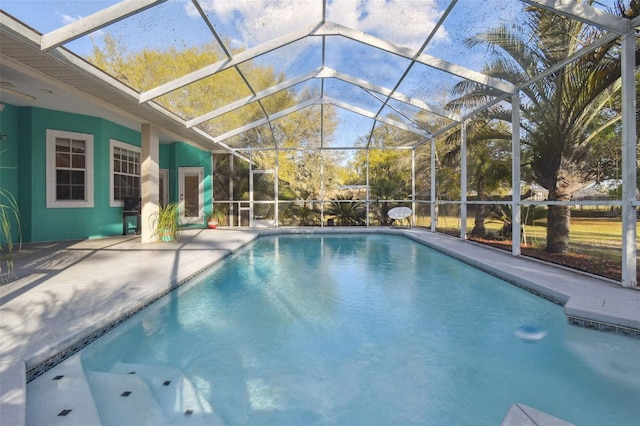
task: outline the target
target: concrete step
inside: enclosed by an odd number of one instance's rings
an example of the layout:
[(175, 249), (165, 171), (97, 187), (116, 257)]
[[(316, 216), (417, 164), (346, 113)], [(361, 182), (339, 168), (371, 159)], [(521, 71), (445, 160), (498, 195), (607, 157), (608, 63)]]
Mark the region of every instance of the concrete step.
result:
[(172, 366), (123, 363), (118, 363), (112, 368), (111, 373), (137, 376), (144, 380), (162, 411), (167, 422), (172, 425), (190, 425), (197, 424), (218, 425), (224, 423), (207, 400), (201, 395), (196, 387), (181, 369)]
[(169, 424), (146, 382), (136, 374), (124, 374), (89, 371), (87, 374), (101, 419), (102, 426), (164, 426)]
[(99, 416), (85, 372), (81, 362), (80, 354), (76, 354), (59, 365), (38, 377), (27, 385), (27, 404), (26, 426), (52, 425), (77, 426), (96, 425), (100, 424)]

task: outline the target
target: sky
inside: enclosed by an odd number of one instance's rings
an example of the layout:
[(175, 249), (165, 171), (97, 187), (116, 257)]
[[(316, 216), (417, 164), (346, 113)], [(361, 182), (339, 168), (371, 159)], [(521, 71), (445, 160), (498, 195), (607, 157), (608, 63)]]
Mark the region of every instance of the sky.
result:
[[(322, 21), (322, 0), (200, 0), (200, 6), (230, 49), (251, 48), (293, 31), (308, 30)], [(420, 49), (449, 4), (449, 0), (328, 0), (326, 12), (328, 21), (366, 33), (416, 51)], [(212, 34), (190, 0), (170, 0), (70, 43), (64, 46), (81, 56), (90, 54), (94, 44), (100, 46), (105, 34), (115, 35), (126, 42), (131, 52), (144, 48), (163, 49), (173, 46), (203, 45), (212, 41)], [(458, 54), (463, 40), (491, 25), (506, 22), (517, 2), (510, 0), (459, 0), (457, 6), (434, 35), (425, 53), (480, 71), (486, 59), (482, 52)], [(407, 59), (340, 37), (326, 37), (325, 66), (388, 88), (394, 88), (410, 63)], [(1, 0), (0, 8), (42, 33), (47, 33), (117, 3), (109, 0)], [(290, 78), (320, 67), (322, 63), (322, 44), (320, 38), (297, 42), (259, 58), (259, 64), (270, 66)], [(404, 94), (425, 99), (433, 103), (442, 103), (441, 94), (459, 80), (443, 72), (417, 64), (397, 89)], [(381, 104), (361, 89), (339, 81), (328, 80), (325, 87), (334, 89), (329, 96), (376, 113)], [(341, 113), (343, 118), (339, 137), (354, 140), (363, 126), (347, 124), (360, 121), (347, 119), (353, 112)], [(425, 94), (436, 87), (435, 95)], [(480, 1), (486, 8), (476, 7)]]
[[(317, 24), (322, 18), (322, 2), (318, 0), (201, 0), (200, 4), (222, 36), (231, 40), (232, 47), (243, 46), (251, 47), (294, 30), (303, 29)], [(450, 2), (444, 0), (329, 0), (327, 6), (327, 20), (418, 50)], [(189, 28), (190, 32), (196, 32), (185, 42), (195, 43), (211, 35), (206, 33), (196, 10), (190, 0), (171, 0), (166, 3), (126, 20), (138, 25), (116, 24), (92, 36), (97, 42), (105, 30), (111, 32), (115, 30), (130, 38), (131, 43), (141, 42), (165, 44), (169, 37), (166, 33), (174, 29)], [(118, 2), (108, 0), (1, 0), (1, 8), (41, 32), (46, 33)], [(483, 28), (508, 17), (507, 13), (501, 14), (508, 4), (519, 3), (512, 0), (482, 0), (482, 4), (489, 7), (483, 11), (476, 6), (480, 0), (460, 0), (455, 9), (460, 11), (455, 16), (451, 16), (434, 37), (432, 43), (440, 52), (428, 52), (436, 55), (451, 49), (451, 45), (459, 42), (456, 35), (463, 31), (468, 34), (468, 28)], [(85, 43), (76, 43), (73, 50), (80, 54), (90, 53), (89, 37), (85, 37)], [(139, 37), (141, 27), (146, 37)], [(155, 22), (155, 28), (149, 28)]]
[[(310, 29), (322, 20), (322, 2), (318, 0), (201, 0), (200, 5), (229, 48), (250, 48), (293, 31)], [(327, 0), (327, 20), (380, 38), (416, 51), (421, 47), (448, 6), (450, 0)], [(214, 38), (190, 0), (170, 0), (70, 43), (64, 46), (81, 56), (90, 54), (94, 43), (99, 46), (107, 32), (126, 41), (130, 52), (144, 48), (161, 49), (209, 43)], [(487, 58), (484, 49), (470, 51), (463, 48), (464, 40), (486, 29), (501, 24), (510, 25), (521, 3), (513, 0), (459, 0), (452, 13), (434, 35), (425, 53), (480, 71)], [(326, 66), (389, 88), (395, 87), (410, 61), (343, 38), (328, 36), (326, 44)], [(1, 0), (0, 8), (42, 33), (51, 31), (117, 3), (109, 0)], [(321, 66), (322, 42), (314, 40), (290, 44), (284, 52), (275, 52), (260, 58), (262, 65), (270, 65), (290, 78)], [(398, 90), (410, 96), (419, 97), (435, 103), (443, 102), (438, 97), (459, 80), (443, 72), (417, 64), (405, 78)], [(356, 104), (367, 101), (368, 95), (345, 85), (335, 84), (344, 88), (338, 95)]]

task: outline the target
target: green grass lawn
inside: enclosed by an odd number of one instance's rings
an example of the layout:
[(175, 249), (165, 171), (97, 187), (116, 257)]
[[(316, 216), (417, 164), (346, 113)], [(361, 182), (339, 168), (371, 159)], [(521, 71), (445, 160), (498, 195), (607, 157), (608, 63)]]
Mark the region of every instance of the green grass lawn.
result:
[[(572, 217), (570, 226), (569, 245), (570, 252), (621, 261), (622, 237), (622, 222), (620, 217)], [(544, 248), (546, 244), (546, 219), (536, 221), (534, 226), (530, 225), (524, 226), (524, 236), (527, 244), (537, 248)], [(438, 227), (448, 231), (459, 232), (461, 220), (457, 217), (447, 217), (439, 216)], [(485, 224), (486, 228), (490, 230), (499, 231), (502, 226), (502, 222), (488, 219)], [(474, 218), (467, 218), (467, 231), (470, 232), (474, 224)], [(640, 234), (640, 221), (636, 230)]]
[[(622, 241), (622, 223), (620, 217), (605, 217), (601, 218), (572, 218), (571, 222), (569, 240), (569, 249), (571, 252), (609, 259), (619, 262), (621, 261)], [(527, 226), (525, 229), (527, 234), (528, 242), (536, 247), (543, 247), (546, 243), (546, 227), (542, 226)], [(637, 233), (640, 229), (637, 225), (636, 231)]]
[[(571, 217), (569, 240), (569, 251), (565, 254), (554, 254), (545, 252), (547, 232), (546, 219), (537, 220), (534, 225), (525, 225), (523, 235), (526, 240), (526, 245), (522, 247), (522, 255), (538, 258), (613, 279), (617, 281), (621, 281), (622, 249), (622, 222), (620, 216), (611, 216), (588, 217), (578, 216), (581, 212)], [(439, 215), (437, 231), (459, 237), (460, 231), (460, 217), (452, 215), (447, 216)], [(502, 241), (485, 239), (478, 242), (510, 251), (510, 241)], [(486, 228), (498, 234), (503, 225), (501, 221), (487, 219), (485, 223)], [(422, 216), (416, 221), (415, 226), (431, 227), (430, 217)], [(474, 224), (474, 217), (467, 217), (467, 232), (470, 233)], [(635, 231), (640, 235), (640, 220)], [(640, 245), (635, 244), (640, 255)], [(640, 256), (638, 262), (640, 275)]]

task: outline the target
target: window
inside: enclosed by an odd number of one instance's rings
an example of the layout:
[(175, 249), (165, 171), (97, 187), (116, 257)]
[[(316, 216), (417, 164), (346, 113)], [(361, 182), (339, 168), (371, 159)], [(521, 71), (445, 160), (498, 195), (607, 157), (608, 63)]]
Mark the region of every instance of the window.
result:
[(111, 185), (111, 207), (122, 206), (122, 201), (126, 198), (140, 198), (141, 190), (140, 176), (141, 170), (140, 160), (141, 154), (141, 148), (114, 140), (110, 140), (111, 174), (112, 178)]
[(46, 133), (47, 155), (46, 185), (47, 193), (47, 208), (61, 208), (94, 207), (93, 178), (93, 135), (47, 129)]

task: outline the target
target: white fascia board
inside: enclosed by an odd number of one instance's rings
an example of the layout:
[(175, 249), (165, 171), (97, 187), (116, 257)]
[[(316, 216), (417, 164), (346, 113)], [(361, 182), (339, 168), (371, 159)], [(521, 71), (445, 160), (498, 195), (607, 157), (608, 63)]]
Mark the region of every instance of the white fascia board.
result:
[(348, 74), (339, 72), (331, 69), (327, 69), (317, 77), (330, 78), (335, 78), (360, 87), (394, 99), (401, 102), (431, 113), (456, 121), (460, 120), (458, 115), (434, 105), (428, 104), (418, 99), (412, 98), (399, 92), (395, 92), (390, 89), (376, 85), (365, 80), (354, 77)]
[(191, 130), (198, 134), (204, 138), (205, 138), (213, 143), (217, 143), (216, 142), (213, 136), (212, 136), (208, 133), (198, 128), (195, 128)]
[(426, 138), (432, 137), (430, 133), (426, 131), (412, 128), (400, 122), (384, 117), (376, 117), (376, 113), (354, 106), (350, 104), (327, 97), (324, 97), (321, 101), (321, 103), (334, 105), (335, 106), (355, 113), (370, 119), (384, 123)]
[(91, 15), (80, 19), (53, 31), (43, 35), (41, 42), (41, 50), (46, 51), (62, 45), (118, 21), (164, 2), (168, 0), (125, 0)]
[(232, 111), (240, 108), (252, 102), (257, 101), (281, 91), (316, 77), (321, 72), (320, 68), (303, 75), (287, 80), (256, 93), (255, 95), (251, 95), (237, 101), (233, 102), (215, 110), (195, 118), (187, 121), (187, 127), (192, 127), (225, 114)]
[[(111, 88), (130, 97), (134, 100), (138, 100), (138, 93), (133, 89), (116, 79), (105, 73), (101, 70), (86, 62), (72, 53), (63, 48), (59, 48), (47, 54), (54, 57), (64, 63), (70, 65), (75, 68), (78, 72), (83, 73)], [(176, 114), (156, 102), (149, 102), (144, 106), (176, 122), (180, 125), (186, 127), (186, 121)], [(197, 131), (198, 135), (204, 137), (212, 142), (216, 142), (213, 137), (201, 131)], [(179, 139), (183, 139), (183, 137), (175, 136)]]
[(37, 33), (30, 28), (17, 21), (0, 10), (0, 29), (3, 37), (6, 35), (21, 41), (25, 41), (38, 47), (41, 43), (41, 35)]
[(136, 100), (138, 99), (138, 92), (133, 89), (119, 80), (111, 76), (105, 72), (82, 59), (64, 48), (60, 48), (48, 53), (49, 56), (55, 58), (67, 66), (72, 66), (77, 71), (86, 75), (88, 75), (107, 86), (115, 89), (121, 93), (126, 95)]
[(203, 79), (225, 70), (243, 63), (270, 52), (278, 48), (295, 42), (304, 38), (314, 31), (317, 26), (312, 27), (314, 28), (289, 33), (281, 37), (271, 40), (259, 45), (241, 52), (229, 59), (225, 59), (192, 72), (186, 75), (154, 88), (140, 94), (140, 104), (171, 92), (185, 86)]
[(314, 98), (295, 105), (272, 115), (271, 117), (258, 120), (220, 135), (214, 138), (214, 142), (218, 143), (244, 132), (259, 126), (270, 122), (307, 107), (320, 103), (320, 98)]
[(579, 3), (574, 0), (520, 0), (533, 6), (539, 7), (570, 18), (620, 34), (626, 33), (630, 25), (629, 19), (623, 18), (600, 10), (584, 3)]
[(403, 47), (360, 31), (354, 30), (332, 22), (326, 22), (312, 34), (318, 36), (339, 35), (370, 46), (405, 58), (468, 80), (473, 81), (506, 93), (513, 93), (516, 87), (508, 82), (482, 74), (459, 65), (453, 64), (426, 54), (422, 54), (409, 48)]

